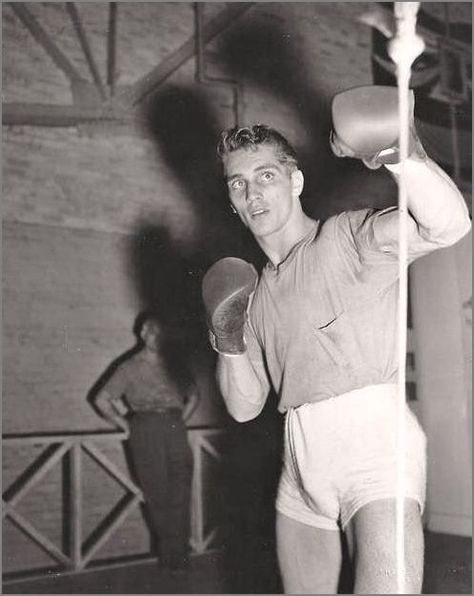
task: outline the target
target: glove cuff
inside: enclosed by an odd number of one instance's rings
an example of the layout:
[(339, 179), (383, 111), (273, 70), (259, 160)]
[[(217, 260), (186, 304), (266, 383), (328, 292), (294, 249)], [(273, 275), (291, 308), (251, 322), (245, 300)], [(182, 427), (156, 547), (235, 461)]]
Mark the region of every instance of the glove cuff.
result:
[[(376, 154), (368, 158), (362, 159), (363, 163), (370, 169), (377, 169), (383, 165), (393, 165), (400, 162), (399, 151), (398, 145), (382, 150)], [(417, 161), (424, 161), (427, 157), (426, 151), (424, 149), (416, 132), (413, 126), (410, 131), (409, 139), (408, 158)]]

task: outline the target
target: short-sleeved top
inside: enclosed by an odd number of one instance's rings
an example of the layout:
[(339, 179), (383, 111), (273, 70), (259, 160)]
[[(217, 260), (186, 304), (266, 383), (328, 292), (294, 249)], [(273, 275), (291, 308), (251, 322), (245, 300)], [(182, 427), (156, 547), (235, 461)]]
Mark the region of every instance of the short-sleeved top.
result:
[(170, 373), (163, 357), (157, 354), (156, 362), (149, 361), (142, 351), (132, 356), (118, 367), (103, 388), (109, 396), (111, 401), (123, 399), (132, 412), (151, 411), (166, 408), (177, 408), (182, 409), (184, 404), (183, 389)]
[[(397, 368), (397, 349), (398, 257), (396, 247), (380, 245), (377, 238), (377, 219), (390, 210), (378, 211), (367, 209), (342, 213), (321, 224), (315, 221), (313, 228), (291, 251), (285, 260), (276, 267), (269, 263), (264, 267), (250, 305), (245, 337), (250, 356), (261, 375), (267, 373), (279, 398), (279, 410), (283, 412), (292, 407), (329, 398), (368, 385), (396, 382)], [(409, 240), (409, 261), (436, 248), (435, 244), (416, 233)]]

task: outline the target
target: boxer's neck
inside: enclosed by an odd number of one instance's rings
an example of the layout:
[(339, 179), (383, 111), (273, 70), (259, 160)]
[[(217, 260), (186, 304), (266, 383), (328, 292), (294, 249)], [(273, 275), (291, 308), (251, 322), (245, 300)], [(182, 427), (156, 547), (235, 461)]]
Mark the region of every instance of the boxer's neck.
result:
[(296, 244), (298, 244), (315, 226), (317, 222), (313, 219), (301, 212), (301, 217), (276, 233), (268, 236), (255, 238), (257, 242), (273, 266), (276, 267), (286, 259)]

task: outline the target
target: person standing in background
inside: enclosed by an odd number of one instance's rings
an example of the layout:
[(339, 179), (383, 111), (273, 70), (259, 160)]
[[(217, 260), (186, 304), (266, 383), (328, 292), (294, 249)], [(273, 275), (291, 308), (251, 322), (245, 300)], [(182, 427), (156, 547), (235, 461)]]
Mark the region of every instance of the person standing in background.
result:
[(128, 444), (137, 479), (144, 496), (145, 506), (150, 519), (153, 537), (159, 545), (160, 562), (164, 567), (174, 571), (185, 570), (189, 563), (190, 506), (192, 471), (192, 454), (188, 443), (185, 423), (194, 411), (199, 401), (199, 396), (196, 387), (184, 365), (177, 371), (176, 358), (171, 357), (169, 335), (154, 313), (145, 311), (138, 316), (135, 325), (135, 332), (141, 348), (119, 365), (101, 388), (94, 400), (95, 406), (101, 416), (114, 425), (129, 433)]

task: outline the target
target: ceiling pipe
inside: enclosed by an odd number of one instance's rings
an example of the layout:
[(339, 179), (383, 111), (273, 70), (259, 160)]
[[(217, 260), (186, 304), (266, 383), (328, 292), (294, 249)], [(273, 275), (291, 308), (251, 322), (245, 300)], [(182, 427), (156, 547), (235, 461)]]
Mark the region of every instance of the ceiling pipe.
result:
[(232, 95), (232, 109), (234, 122), (234, 126), (238, 126), (242, 122), (243, 116), (243, 91), (239, 83), (231, 79), (212, 77), (208, 76), (206, 72), (206, 66), (204, 54), (203, 23), (203, 5), (199, 2), (194, 2), (195, 26), (195, 52), (196, 62), (195, 79), (197, 83), (208, 85), (219, 86), (231, 89)]
[(116, 44), (117, 22), (117, 2), (110, 2), (109, 5), (108, 26), (107, 41), (107, 84), (109, 88), (111, 96), (113, 96), (115, 91), (116, 75)]
[[(142, 101), (162, 83), (166, 80), (182, 65), (188, 60), (195, 56), (195, 39), (191, 38), (181, 46), (181, 47), (142, 77), (128, 89), (117, 95), (117, 101), (127, 105), (136, 105)], [(238, 18), (251, 8), (256, 3), (250, 2), (237, 2), (231, 3), (211, 20), (204, 25), (202, 30), (203, 42), (206, 44), (228, 27), (232, 25)]]

